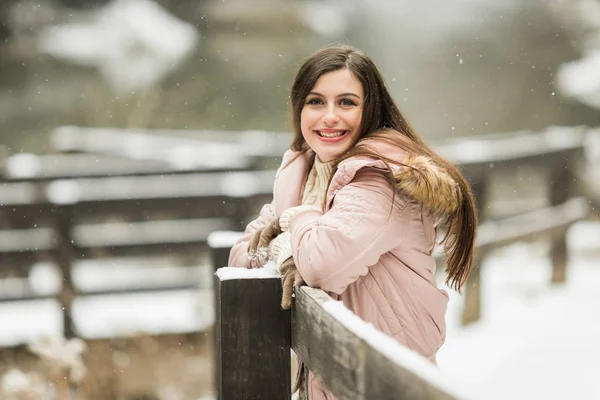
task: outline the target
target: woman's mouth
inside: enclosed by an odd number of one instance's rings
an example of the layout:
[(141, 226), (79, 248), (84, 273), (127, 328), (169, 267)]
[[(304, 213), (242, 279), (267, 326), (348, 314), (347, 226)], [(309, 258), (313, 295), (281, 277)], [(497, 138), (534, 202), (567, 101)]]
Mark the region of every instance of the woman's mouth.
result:
[(345, 135), (348, 131), (346, 130), (316, 130), (317, 135), (323, 138), (328, 139), (333, 139), (341, 137)]

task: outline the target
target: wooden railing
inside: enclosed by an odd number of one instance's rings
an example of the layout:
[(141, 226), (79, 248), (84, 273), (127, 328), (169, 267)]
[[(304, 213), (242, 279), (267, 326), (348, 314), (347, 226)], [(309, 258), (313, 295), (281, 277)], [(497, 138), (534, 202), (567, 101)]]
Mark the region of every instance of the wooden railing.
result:
[[(5, 158), (0, 185), (0, 275), (27, 276), (30, 267), (37, 261), (52, 261), (59, 267), (62, 277), (62, 286), (59, 293), (40, 293), (24, 284), (20, 290), (0, 296), (0, 302), (52, 298), (59, 298), (64, 315), (64, 332), (68, 337), (77, 334), (70, 313), (76, 296), (175, 290), (197, 288), (198, 282), (169, 283), (85, 290), (76, 286), (72, 277), (74, 263), (78, 260), (117, 257), (175, 256), (200, 259), (203, 254), (208, 254), (207, 238), (212, 231), (241, 229), (253, 215), (257, 206), (271, 200), (274, 169), (257, 169), (260, 165), (275, 164), (268, 153), (247, 155), (242, 166), (235, 162), (228, 164), (222, 160), (211, 168), (205, 163), (178, 165), (172, 163), (170, 153), (185, 145), (204, 151), (211, 146), (240, 146), (235, 140), (225, 143), (205, 143), (199, 140), (163, 137), (138, 133), (132, 136), (125, 132), (106, 131), (105, 135), (129, 138), (127, 143), (154, 150), (136, 159), (123, 158), (114, 142), (112, 148), (100, 147), (97, 154), (79, 153), (41, 155), (21, 154)], [(102, 132), (82, 129), (69, 148), (73, 150), (81, 145), (82, 138), (95, 137), (98, 146), (105, 142), (97, 139)], [(68, 140), (63, 136), (60, 142), (65, 147)], [(70, 128), (57, 133), (73, 133)], [(160, 146), (150, 145), (158, 140)], [(93, 151), (89, 143), (85, 149)]]
[(291, 396), (291, 347), (307, 368), (316, 374), (324, 385), (340, 400), (378, 399), (385, 400), (446, 400), (467, 398), (446, 380), (433, 364), (367, 324), (321, 290), (308, 287), (297, 288), (292, 310), (282, 310), (280, 306), (281, 292), (281, 278), (267, 271), (230, 268), (219, 269), (216, 273), (215, 284), (217, 302), (216, 335), (216, 387), (219, 400), (235, 400), (258, 399), (289, 400)]
[[(584, 141), (587, 129), (583, 127), (553, 127), (541, 132), (519, 132), (489, 135), (461, 139), (438, 148), (441, 153), (458, 164), (471, 183), (476, 198), (480, 222), (475, 265), (465, 290), (465, 304), (463, 312), (463, 324), (474, 322), (480, 319), (482, 285), (481, 280), (481, 268), (489, 251), (517, 242), (537, 240), (546, 238), (550, 240), (550, 254), (552, 265), (552, 283), (562, 283), (566, 280), (567, 257), (566, 232), (572, 224), (587, 217), (590, 211), (591, 194), (580, 185), (581, 170), (586, 164)], [(500, 174), (508, 183), (512, 177), (515, 182), (518, 172), (528, 170), (538, 176), (539, 186), (547, 185), (542, 195), (528, 195), (539, 201), (529, 205), (520, 198), (509, 197), (508, 201), (491, 197), (490, 192), (494, 181)], [(494, 206), (500, 210), (493, 213)]]

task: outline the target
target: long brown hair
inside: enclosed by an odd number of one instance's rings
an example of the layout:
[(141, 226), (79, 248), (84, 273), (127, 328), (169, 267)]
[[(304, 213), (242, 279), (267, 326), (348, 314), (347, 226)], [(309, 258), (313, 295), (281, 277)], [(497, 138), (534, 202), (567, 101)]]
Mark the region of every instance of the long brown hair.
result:
[[(411, 125), (403, 116), (391, 96), (380, 73), (371, 59), (361, 51), (348, 46), (335, 46), (321, 49), (306, 59), (300, 67), (291, 89), (291, 102), (294, 137), (291, 148), (295, 151), (305, 151), (309, 149), (301, 130), (301, 113), (307, 97), (321, 75), (344, 68), (353, 73), (363, 86), (365, 95), (358, 137), (348, 151), (333, 162), (336, 166), (345, 159), (356, 156), (363, 156), (381, 160), (387, 164), (391, 163), (402, 164), (397, 161), (389, 159), (367, 147), (356, 144), (369, 138), (384, 140), (413, 155), (425, 155), (431, 158), (436, 164), (445, 169), (458, 186), (459, 205), (456, 211), (446, 217), (443, 221), (446, 228), (446, 235), (442, 241), (446, 255), (446, 284), (460, 292), (460, 288), (465, 284), (472, 266), (477, 225), (477, 216), (475, 204), (470, 186), (457, 167), (439, 155), (424, 142)], [(390, 169), (387, 177), (392, 183), (393, 177)]]

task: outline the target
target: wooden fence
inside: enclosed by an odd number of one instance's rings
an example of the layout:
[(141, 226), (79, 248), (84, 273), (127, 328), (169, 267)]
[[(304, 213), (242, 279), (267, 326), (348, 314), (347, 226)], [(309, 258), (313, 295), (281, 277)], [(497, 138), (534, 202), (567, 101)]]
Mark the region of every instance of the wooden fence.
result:
[[(220, 149), (225, 155), (243, 148), (241, 141), (209, 142), (187, 138), (173, 138), (139, 133), (103, 131), (81, 129), (71, 145), (63, 133), (73, 133), (73, 128), (59, 130), (60, 144), (71, 151), (80, 150), (98, 152), (38, 155), (18, 154), (5, 159), (0, 184), (0, 274), (25, 276), (36, 261), (52, 261), (59, 267), (62, 275), (62, 287), (59, 293), (46, 294), (37, 292), (26, 285), (17, 293), (1, 296), (0, 301), (28, 300), (58, 297), (64, 313), (64, 332), (68, 337), (76, 334), (71, 315), (72, 304), (76, 296), (173, 290), (196, 288), (197, 282), (114, 288), (84, 291), (74, 285), (71, 268), (77, 260), (115, 257), (179, 256), (208, 254), (207, 239), (210, 233), (217, 230), (240, 230), (255, 212), (256, 207), (270, 200), (275, 170), (261, 168), (266, 165), (278, 165), (267, 152), (246, 155), (243, 164), (237, 161), (228, 164), (222, 160), (218, 163), (173, 164), (172, 155), (179, 148), (193, 149), (194, 158), (202, 151)], [(121, 151), (137, 143), (139, 153), (137, 159), (125, 158)], [(126, 139), (121, 149), (113, 141), (115, 135)], [(106, 139), (113, 147), (102, 146)]]
[[(232, 242), (228, 244), (221, 240), (213, 250), (214, 264), (223, 267), (215, 275), (216, 307), (216, 382), (219, 399), (290, 399), (290, 347), (312, 372), (313, 371), (338, 399), (457, 399), (466, 397), (444, 381), (436, 369), (426, 361), (366, 324), (319, 289), (305, 287), (297, 288), (291, 312), (282, 310), (279, 306), (281, 291), (280, 279), (264, 270), (246, 270), (227, 265), (227, 255)], [(552, 283), (563, 283), (567, 276), (567, 230), (574, 223), (587, 217), (599, 200), (582, 183), (581, 169), (585, 168), (586, 160), (584, 141), (587, 130), (583, 127), (569, 128), (555, 127), (542, 132), (521, 132), (465, 138), (438, 147), (439, 152), (459, 164), (473, 186), (481, 219), (478, 234), (475, 268), (465, 289), (464, 323), (474, 322), (480, 318), (481, 285), (480, 270), (486, 257), (491, 251), (519, 241), (546, 240), (550, 243), (549, 256), (552, 262)], [(541, 176), (540, 182), (548, 182), (544, 194), (533, 194), (533, 202), (506, 196), (508, 200), (491, 199), (492, 181), (500, 174), (505, 178), (518, 176), (525, 169)]]
[[(478, 207), (480, 222), (475, 265), (465, 290), (465, 307), (463, 313), (463, 324), (477, 321), (480, 317), (482, 287), (480, 277), (481, 266), (485, 263), (485, 257), (491, 251), (519, 241), (530, 241), (548, 238), (550, 242), (550, 254), (552, 265), (552, 283), (562, 283), (566, 280), (567, 257), (566, 236), (568, 228), (574, 223), (587, 217), (590, 212), (590, 202), (597, 200), (582, 184), (582, 170), (586, 165), (586, 159), (584, 141), (587, 129), (583, 127), (553, 127), (541, 132), (516, 132), (465, 138), (438, 148), (441, 153), (458, 164), (471, 183)], [(544, 192), (537, 203), (509, 196), (507, 201), (501, 199), (503, 193), (498, 193), (496, 198), (490, 195), (492, 184), (498, 176), (517, 178), (525, 169), (540, 176), (539, 185), (546, 184)]]
[(220, 269), (216, 272), (215, 285), (217, 299), (216, 342), (217, 391), (219, 400), (240, 399), (260, 399), (289, 400), (291, 391), (291, 348), (310, 370), (314, 372), (339, 400), (380, 399), (425, 400), (445, 400), (466, 398), (446, 381), (435, 366), (361, 320), (321, 290), (307, 287), (298, 288), (292, 310), (282, 310), (280, 306), (281, 292), (281, 279), (267, 272), (229, 267)]

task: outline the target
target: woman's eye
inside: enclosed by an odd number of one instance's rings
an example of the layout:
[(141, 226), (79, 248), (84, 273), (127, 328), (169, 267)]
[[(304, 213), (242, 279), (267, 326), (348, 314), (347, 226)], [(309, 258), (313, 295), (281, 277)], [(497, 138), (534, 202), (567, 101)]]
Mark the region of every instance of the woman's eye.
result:
[(316, 98), (311, 98), (313, 99), (308, 99), (306, 102), (306, 104), (313, 105), (322, 104), (322, 101), (320, 99)]
[(339, 102), (344, 106), (355, 106), (356, 104), (353, 100), (349, 99), (343, 99)]

